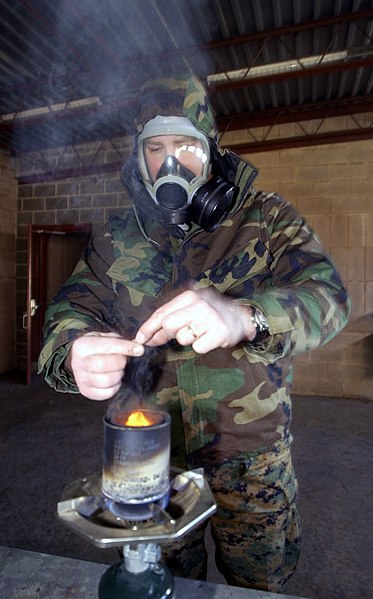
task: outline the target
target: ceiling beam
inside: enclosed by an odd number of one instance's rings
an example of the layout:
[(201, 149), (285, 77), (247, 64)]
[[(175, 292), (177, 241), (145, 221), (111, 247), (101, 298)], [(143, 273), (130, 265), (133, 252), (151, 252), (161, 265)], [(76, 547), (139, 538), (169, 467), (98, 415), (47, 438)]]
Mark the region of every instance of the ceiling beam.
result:
[(280, 106), (275, 109), (271, 109), (254, 112), (250, 112), (228, 116), (217, 116), (217, 123), (219, 131), (223, 132), (251, 128), (311, 120), (328, 118), (368, 112), (373, 111), (373, 95), (362, 95), (353, 97), (343, 98), (339, 98), (332, 100), (292, 106)]
[(337, 24), (359, 20), (368, 20), (373, 18), (373, 8), (338, 15), (331, 17), (313, 20), (288, 26), (280, 27), (271, 30), (257, 31), (249, 34), (217, 40), (192, 47), (180, 49), (180, 52), (207, 51), (214, 49), (221, 48), (248, 43), (249, 42), (263, 39), (267, 39), (289, 34), (295, 34), (303, 31), (316, 29), (327, 26), (333, 26)]
[(20, 176), (16, 177), (19, 184), (32, 184), (36, 183), (61, 180), (71, 178), (77, 178), (86, 176), (95, 175), (120, 171), (124, 162), (124, 158), (123, 161), (117, 161), (108, 163), (84, 165), (73, 168), (59, 168), (35, 174)]
[[(272, 109), (235, 115), (217, 117), (217, 123), (219, 130), (224, 131), (275, 124), (279, 124), (337, 116), (373, 111), (373, 95), (363, 95), (350, 98), (340, 98), (328, 101), (310, 103), (300, 106), (282, 106)], [(82, 117), (89, 117), (96, 118), (103, 112), (109, 116), (111, 111), (116, 112), (120, 109), (125, 110), (134, 109), (137, 101), (132, 97), (128, 101), (114, 102), (104, 108), (100, 106), (89, 106), (72, 110), (68, 108), (57, 113), (51, 112), (22, 119), (17, 118), (16, 112), (13, 119), (0, 124), (0, 135), (9, 136), (14, 135), (16, 131), (27, 130), (34, 127), (39, 127), (55, 122), (60, 124), (66, 121), (71, 122)], [(117, 132), (121, 135), (126, 131)]]
[(316, 76), (330, 73), (339, 72), (373, 66), (373, 58), (370, 57), (365, 59), (343, 61), (339, 63), (323, 64), (310, 68), (304, 68), (299, 70), (277, 73), (255, 77), (229, 81), (209, 85), (209, 90), (222, 91), (247, 87), (253, 87), (262, 84), (285, 80), (295, 80), (307, 77)]
[(229, 145), (230, 149), (238, 154), (245, 155), (260, 152), (302, 147), (339, 143), (365, 140), (369, 139), (373, 139), (373, 127), (361, 128), (314, 134), (299, 136), (295, 136), (287, 138), (280, 138), (251, 142)]

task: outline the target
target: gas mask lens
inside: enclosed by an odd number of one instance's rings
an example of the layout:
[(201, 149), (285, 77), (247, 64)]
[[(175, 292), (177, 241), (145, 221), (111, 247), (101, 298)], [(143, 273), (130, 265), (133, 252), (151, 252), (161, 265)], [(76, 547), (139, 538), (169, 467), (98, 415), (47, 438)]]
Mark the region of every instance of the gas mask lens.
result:
[(170, 155), (171, 156), (167, 156), (156, 176), (156, 179), (169, 176), (181, 177), (187, 181), (187, 182), (191, 182), (195, 177), (195, 173), (191, 170), (186, 167), (174, 156)]
[(155, 137), (144, 141), (144, 156), (148, 174), (149, 177), (154, 184), (156, 180), (165, 175), (178, 176), (186, 179), (189, 183), (196, 177), (203, 176), (204, 168), (208, 158), (206, 152), (202, 147), (201, 141), (191, 138), (184, 138), (180, 136), (172, 135)]
[(138, 159), (141, 176), (148, 191), (155, 202), (161, 206), (170, 209), (179, 209), (190, 204), (194, 192), (207, 181), (210, 173), (210, 148), (206, 137), (194, 127), (189, 119), (182, 117), (156, 117), (145, 125), (144, 129), (138, 138)]

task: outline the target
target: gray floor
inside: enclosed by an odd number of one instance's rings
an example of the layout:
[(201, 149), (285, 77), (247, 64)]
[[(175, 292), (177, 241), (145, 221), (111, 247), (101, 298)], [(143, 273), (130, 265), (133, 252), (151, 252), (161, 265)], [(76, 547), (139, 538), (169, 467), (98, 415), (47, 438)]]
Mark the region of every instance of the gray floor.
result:
[[(373, 465), (373, 403), (352, 400), (294, 397), (293, 452), (300, 488), (299, 504), (303, 530), (303, 547), (299, 565), (286, 590), (287, 594), (317, 599), (371, 599), (373, 595), (373, 511), (372, 507), (373, 491), (372, 479)], [(0, 425), (1, 475), (0, 497), (1, 531), (0, 544), (48, 553), (106, 563), (117, 562), (116, 549), (97, 549), (65, 528), (56, 517), (55, 509), (64, 487), (68, 482), (101, 469), (102, 426), (101, 420), (106, 408), (105, 403), (93, 402), (78, 396), (55, 393), (37, 376), (29, 388), (10, 375), (1, 375), (0, 380), (0, 395), (1, 417)], [(214, 582), (223, 582), (211, 559), (209, 579)]]

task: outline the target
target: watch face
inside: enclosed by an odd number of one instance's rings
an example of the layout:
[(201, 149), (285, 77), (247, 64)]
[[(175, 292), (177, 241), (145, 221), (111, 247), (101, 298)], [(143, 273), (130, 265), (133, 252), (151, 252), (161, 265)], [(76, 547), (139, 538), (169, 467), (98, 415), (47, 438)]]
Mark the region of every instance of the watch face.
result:
[(253, 340), (254, 345), (258, 344), (264, 341), (268, 337), (270, 333), (269, 328), (269, 324), (267, 320), (263, 314), (256, 308), (252, 308), (252, 315), (253, 321), (256, 327), (256, 334)]
[(256, 314), (259, 327), (261, 331), (266, 330), (268, 331), (269, 327), (267, 319), (260, 313), (258, 311)]

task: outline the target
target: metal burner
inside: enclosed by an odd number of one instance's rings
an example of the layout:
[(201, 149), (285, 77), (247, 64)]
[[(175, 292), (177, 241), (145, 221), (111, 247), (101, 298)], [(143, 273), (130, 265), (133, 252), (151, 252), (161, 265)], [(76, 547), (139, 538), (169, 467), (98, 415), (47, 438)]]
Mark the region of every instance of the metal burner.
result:
[(97, 473), (70, 483), (65, 489), (63, 496), (57, 507), (58, 517), (72, 530), (96, 546), (104, 548), (122, 546), (131, 542), (162, 543), (177, 539), (198, 525), (215, 512), (216, 506), (214, 499), (201, 469), (190, 471), (176, 471), (172, 468), (171, 475), (175, 475), (171, 482), (169, 502), (166, 509), (154, 502), (146, 505), (150, 517), (144, 521), (123, 517), (110, 511), (108, 502), (101, 491), (101, 474)]
[(123, 521), (128, 521), (137, 522), (152, 519), (154, 512), (157, 508), (161, 510), (167, 507), (169, 499), (169, 493), (168, 493), (160, 499), (154, 502), (138, 503), (131, 504), (127, 503), (116, 502), (110, 499), (106, 498), (105, 503), (110, 512)]
[(59, 518), (75, 532), (98, 547), (108, 547), (123, 546), (123, 560), (107, 569), (101, 578), (98, 590), (98, 599), (172, 599), (174, 586), (173, 578), (167, 567), (160, 563), (161, 550), (157, 543), (168, 542), (177, 539), (209, 517), (217, 509), (211, 492), (201, 470), (196, 470), (184, 472), (171, 470), (172, 479), (167, 508), (156, 502), (146, 504), (149, 519), (129, 520), (122, 517), (127, 514), (117, 512), (108, 498), (101, 492), (102, 482), (100, 474), (94, 474), (71, 483), (65, 488), (64, 494), (57, 507)]

